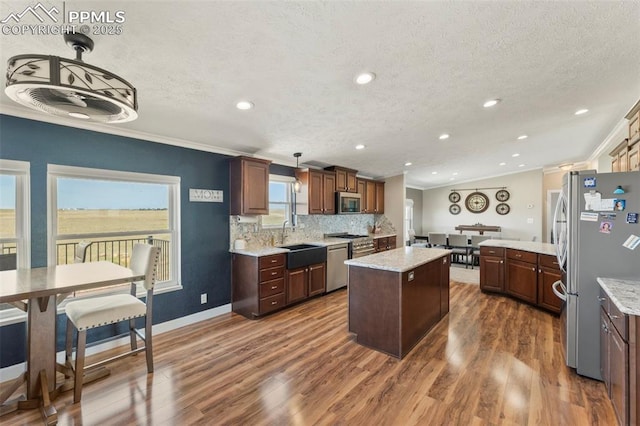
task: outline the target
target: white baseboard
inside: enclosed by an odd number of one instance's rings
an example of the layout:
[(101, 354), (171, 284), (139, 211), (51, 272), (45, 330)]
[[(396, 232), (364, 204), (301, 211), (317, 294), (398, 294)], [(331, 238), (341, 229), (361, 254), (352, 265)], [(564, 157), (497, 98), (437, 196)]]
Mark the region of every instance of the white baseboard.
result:
[[(227, 304), (221, 306), (158, 324), (153, 325), (153, 334), (154, 336), (202, 321), (213, 318), (220, 315), (231, 312), (231, 304)], [(86, 348), (86, 355), (89, 356), (124, 345), (129, 344), (129, 335), (92, 346)], [(16, 378), (25, 371), (26, 363), (25, 362), (0, 369), (0, 382), (5, 382)], [(57, 362), (64, 363), (65, 351), (60, 351), (56, 354)]]

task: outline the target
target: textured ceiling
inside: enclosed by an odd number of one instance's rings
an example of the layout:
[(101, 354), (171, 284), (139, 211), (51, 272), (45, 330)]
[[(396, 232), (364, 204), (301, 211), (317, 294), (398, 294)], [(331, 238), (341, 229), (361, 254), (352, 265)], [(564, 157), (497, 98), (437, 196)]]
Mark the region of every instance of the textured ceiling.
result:
[[(3, 92), (0, 101), (1, 113), (219, 151), (243, 152), (294, 165), (293, 152), (303, 152), (301, 163), (341, 165), (359, 170), (363, 176), (384, 177), (406, 173), (409, 185), (425, 188), (449, 184), (454, 172), (457, 182), (587, 160), (640, 96), (640, 2), (527, 2), (249, 2), (65, 1), (65, 10), (125, 11), (122, 35), (94, 36), (95, 50), (83, 57), (86, 62), (113, 71), (134, 84), (139, 92), (139, 120), (119, 125), (89, 125), (72, 120), (46, 117), (11, 102)], [(0, 39), (1, 61), (20, 53), (36, 53), (74, 57), (59, 35), (1, 35)], [(35, 2), (1, 2), (0, 19)], [(364, 87), (353, 83), (356, 73), (374, 71), (377, 80)], [(234, 105), (243, 98), (256, 104), (252, 111), (238, 111)], [(492, 97), (503, 101), (487, 110), (481, 104)], [(575, 117), (575, 110), (588, 107), (589, 113)], [(444, 132), (452, 136), (444, 142), (437, 137)], [(41, 2), (46, 6), (62, 6), (62, 2)], [(353, 149), (359, 143), (367, 145), (363, 151)], [(522, 134), (530, 136), (522, 142), (515, 139)]]

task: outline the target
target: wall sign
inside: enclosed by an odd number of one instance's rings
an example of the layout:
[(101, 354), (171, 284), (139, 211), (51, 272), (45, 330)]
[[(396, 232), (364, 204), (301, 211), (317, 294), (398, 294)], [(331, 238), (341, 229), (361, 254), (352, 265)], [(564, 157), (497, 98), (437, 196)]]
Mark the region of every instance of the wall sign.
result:
[(189, 188), (189, 202), (216, 202), (223, 203), (223, 190), (199, 189), (195, 189)]

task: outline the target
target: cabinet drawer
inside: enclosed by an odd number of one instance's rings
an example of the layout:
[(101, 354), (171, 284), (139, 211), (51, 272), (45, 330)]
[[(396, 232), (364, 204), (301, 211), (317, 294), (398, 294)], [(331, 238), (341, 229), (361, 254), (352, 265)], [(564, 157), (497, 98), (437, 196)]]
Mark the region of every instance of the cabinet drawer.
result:
[(537, 254), (535, 253), (524, 251), (511, 249), (507, 249), (507, 258), (525, 262), (537, 264)]
[(499, 257), (504, 256), (504, 248), (496, 247), (483, 246), (481, 247), (480, 248), (480, 255), (483, 256), (497, 256)]
[(265, 282), (260, 284), (259, 293), (259, 298), (264, 298), (278, 294), (284, 292), (284, 278), (274, 280)]
[(280, 308), (285, 306), (285, 297), (284, 293), (283, 293), (261, 299), (259, 303), (260, 305), (260, 315), (262, 315)]
[(278, 267), (260, 270), (259, 274), (260, 276), (260, 283), (281, 278), (284, 276), (284, 266)]
[(264, 256), (259, 258), (259, 269), (272, 268), (278, 266), (284, 266), (285, 262), (285, 254), (276, 254), (274, 255)]
[(558, 262), (557, 257), (548, 255), (539, 255), (538, 259), (539, 265), (540, 266), (552, 268), (557, 269), (559, 269), (559, 265)]
[(628, 316), (622, 313), (617, 307), (613, 301), (609, 301), (609, 311), (608, 313), (611, 321), (625, 342), (628, 342)]

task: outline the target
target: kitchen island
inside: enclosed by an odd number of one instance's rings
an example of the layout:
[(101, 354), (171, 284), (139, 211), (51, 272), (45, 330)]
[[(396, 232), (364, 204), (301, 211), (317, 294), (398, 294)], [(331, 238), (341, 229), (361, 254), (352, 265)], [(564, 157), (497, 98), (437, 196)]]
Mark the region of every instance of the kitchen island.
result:
[(348, 295), (348, 331), (354, 333), (356, 342), (360, 344), (402, 359), (449, 310), (449, 262), (450, 250), (415, 247), (402, 247), (396, 249), (345, 261), (349, 268)]

